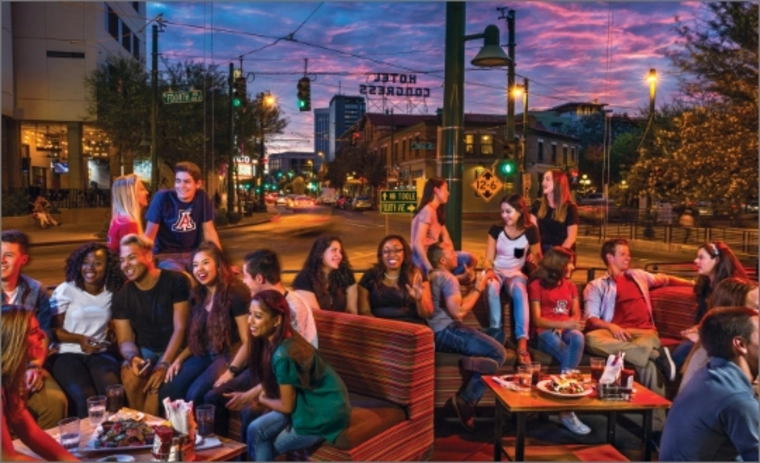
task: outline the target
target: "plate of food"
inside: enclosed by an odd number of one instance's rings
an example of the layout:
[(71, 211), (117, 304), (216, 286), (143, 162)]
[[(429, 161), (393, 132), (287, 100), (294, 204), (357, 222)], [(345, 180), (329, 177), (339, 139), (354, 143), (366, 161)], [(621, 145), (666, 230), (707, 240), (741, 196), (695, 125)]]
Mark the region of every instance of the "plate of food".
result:
[(140, 421), (144, 420), (145, 414), (139, 411), (127, 408), (121, 408), (118, 412), (114, 414), (109, 417), (109, 421), (129, 420)]
[(89, 451), (122, 451), (127, 450), (152, 448), (155, 433), (153, 427), (141, 421), (130, 419), (103, 422), (92, 435), (82, 450)]
[(593, 389), (577, 379), (553, 376), (551, 379), (540, 381), (537, 385), (537, 389), (552, 396), (563, 398), (579, 398), (587, 396), (593, 392)]

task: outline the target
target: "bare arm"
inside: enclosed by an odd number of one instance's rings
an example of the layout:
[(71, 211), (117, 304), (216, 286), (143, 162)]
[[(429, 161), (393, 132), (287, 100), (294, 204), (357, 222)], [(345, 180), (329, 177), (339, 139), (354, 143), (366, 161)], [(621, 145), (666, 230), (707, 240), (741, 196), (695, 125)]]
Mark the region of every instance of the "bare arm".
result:
[(429, 228), (429, 224), (420, 221), (417, 226), (415, 236), (411, 236), (412, 242), (412, 247), (414, 251), (419, 257), (422, 262), (423, 270), (430, 271), (433, 269), (427, 257), (427, 251), (422, 239), (427, 235)]
[[(248, 330), (247, 315), (235, 316), (235, 322), (239, 336), (242, 341), (234, 357), (229, 364), (230, 367), (234, 367), (242, 370), (246, 365), (248, 354), (249, 337)], [(214, 383), (214, 387), (218, 387), (230, 380), (235, 376), (228, 368), (218, 377)]]
[(147, 393), (151, 391), (157, 392), (161, 384), (165, 381), (168, 370), (178, 355), (182, 347), (186, 332), (189, 315), (189, 303), (185, 301), (173, 303), (173, 332), (166, 349), (162, 357), (154, 368), (142, 392)]
[(530, 255), (533, 259), (533, 263), (537, 265), (541, 260), (543, 258), (541, 249), (540, 242), (529, 246), (531, 247), (530, 248)]
[(577, 239), (578, 225), (571, 225), (567, 227), (567, 237), (562, 244), (563, 247), (569, 249), (574, 245)]
[(152, 241), (156, 242), (155, 241), (158, 232), (159, 226), (160, 225), (153, 222), (148, 221), (145, 230), (144, 235)]
[(472, 309), (479, 298), (485, 286), (487, 279), (481, 274), (478, 275), (475, 283), (475, 287), (464, 299), (459, 293), (446, 297), (446, 307), (450, 315), (456, 320), (460, 320)]
[(354, 283), (353, 285), (349, 286), (346, 290), (347, 303), (346, 308), (346, 312), (353, 314), (358, 314), (357, 301), (358, 296), (357, 291), (358, 284)]
[(367, 316), (373, 316), (370, 305), (369, 294), (368, 290), (362, 286), (358, 286), (358, 306), (359, 314)]
[(280, 393), (280, 398), (278, 399), (268, 398), (264, 392), (259, 397), (260, 402), (271, 409), (286, 414), (291, 414), (295, 408), (296, 398), (295, 388), (291, 385), (279, 385)]
[[(51, 436), (42, 430), (26, 408), (23, 408), (12, 422), (6, 421), (5, 410), (2, 410), (2, 457), (3, 461), (80, 461), (66, 450)], [(42, 460), (34, 458), (16, 451), (13, 446), (8, 424), (11, 424), (19, 439), (31, 450), (40, 456)]]
[(213, 242), (218, 246), (220, 250), (223, 249), (220, 242), (217, 231), (216, 231), (213, 220), (210, 220), (203, 223), (203, 232), (204, 240)]
[(484, 266), (484, 269), (488, 270), (492, 270), (496, 255), (496, 241), (489, 233), (487, 236), (486, 250)]

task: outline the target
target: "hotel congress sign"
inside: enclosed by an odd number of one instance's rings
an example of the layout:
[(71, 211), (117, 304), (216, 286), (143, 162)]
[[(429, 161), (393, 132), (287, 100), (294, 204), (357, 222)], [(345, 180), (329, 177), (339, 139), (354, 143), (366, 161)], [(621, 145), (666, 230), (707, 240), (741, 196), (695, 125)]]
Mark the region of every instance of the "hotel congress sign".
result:
[(416, 86), (416, 82), (417, 78), (416, 74), (382, 73), (373, 73), (367, 80), (367, 84), (360, 85), (359, 90), (360, 94), (365, 95), (397, 96), (402, 97), (420, 97), (425, 98), (430, 96), (430, 88)]

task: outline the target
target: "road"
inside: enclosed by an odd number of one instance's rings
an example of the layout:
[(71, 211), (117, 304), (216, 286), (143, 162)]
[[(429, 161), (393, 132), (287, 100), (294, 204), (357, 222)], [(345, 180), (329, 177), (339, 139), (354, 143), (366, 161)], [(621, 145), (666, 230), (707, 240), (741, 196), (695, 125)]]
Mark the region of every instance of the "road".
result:
[[(311, 214), (292, 214), (284, 211), (280, 221), (246, 227), (220, 230), (219, 235), (226, 252), (233, 264), (241, 265), (244, 257), (248, 253), (265, 247), (274, 250), (279, 254), (283, 269), (292, 270), (300, 269), (308, 253), (314, 238), (321, 232), (331, 231), (342, 238), (353, 269), (367, 269), (375, 262), (377, 245), (385, 233), (385, 217), (374, 211), (360, 212), (334, 210), (332, 216)], [(65, 258), (78, 246), (77, 244), (55, 246), (35, 247), (30, 249), (31, 259), (24, 272), (47, 286), (60, 284), (64, 277)], [(489, 227), (494, 221), (486, 219), (464, 220), (462, 224), (463, 248), (474, 253), (482, 263), (485, 255), (486, 234)], [(580, 237), (578, 245), (578, 267), (602, 267), (599, 255), (600, 244), (596, 238)], [(660, 252), (633, 252), (633, 266), (642, 267), (649, 262), (682, 262), (694, 260), (691, 254), (664, 254)], [(391, 215), (388, 221), (389, 233), (408, 237), (410, 232), (411, 216)], [(292, 279), (293, 275), (283, 277), (288, 284)]]

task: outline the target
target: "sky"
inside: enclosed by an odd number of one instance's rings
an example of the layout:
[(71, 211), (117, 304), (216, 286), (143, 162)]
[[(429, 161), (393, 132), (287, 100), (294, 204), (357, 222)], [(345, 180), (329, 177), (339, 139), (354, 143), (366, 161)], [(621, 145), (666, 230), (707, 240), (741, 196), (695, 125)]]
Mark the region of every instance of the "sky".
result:
[[(172, 63), (188, 60), (218, 64), (225, 72), (230, 62), (240, 67), (239, 57), (243, 55), (243, 71), (249, 75), (248, 92), (271, 91), (289, 123), (285, 133), (268, 142), (268, 152), (313, 151), (313, 112), (300, 112), (297, 108), (297, 80), (303, 76), (306, 58), (310, 77), (312, 109), (327, 108), (334, 94), (359, 96), (361, 85), (373, 85), (376, 73), (397, 73), (416, 78), (412, 87), (430, 96), (414, 98), (369, 96), (367, 113), (391, 109), (396, 113), (433, 114), (443, 105), (446, 5), (442, 2), (227, 2), (147, 3), (148, 20), (162, 14), (167, 27), (159, 37), (159, 52)], [(568, 102), (605, 102), (614, 112), (635, 115), (649, 107), (649, 86), (645, 79), (651, 67), (658, 73), (656, 106), (679, 97), (675, 70), (663, 51), (680, 48), (675, 18), (692, 27), (706, 11), (700, 3), (654, 2), (591, 2), (563, 3), (537, 1), (533, 2), (467, 2), (465, 34), (479, 34), (489, 25), (497, 25), (505, 52), (508, 39), (506, 21), (496, 7), (515, 9), (515, 55), (517, 83), (529, 78), (529, 110), (547, 109)], [(469, 64), (482, 45), (482, 40), (472, 40), (465, 43), (465, 113), (506, 114), (506, 68), (478, 68)], [(522, 99), (516, 102), (515, 113), (522, 113)], [(150, 32), (146, 50), (152, 50)]]

